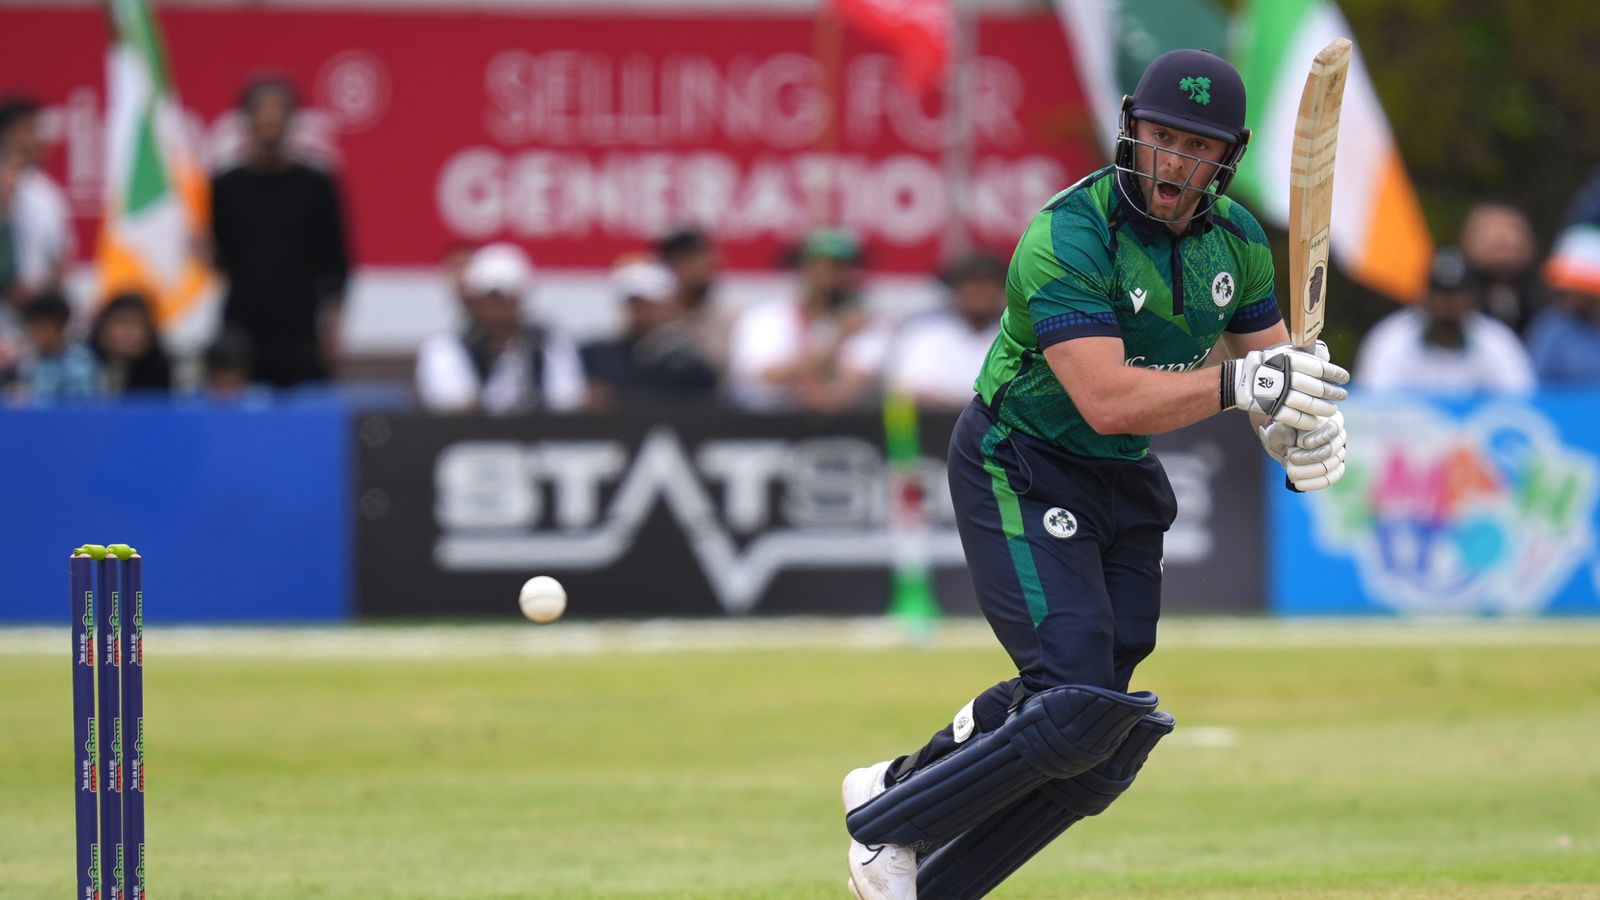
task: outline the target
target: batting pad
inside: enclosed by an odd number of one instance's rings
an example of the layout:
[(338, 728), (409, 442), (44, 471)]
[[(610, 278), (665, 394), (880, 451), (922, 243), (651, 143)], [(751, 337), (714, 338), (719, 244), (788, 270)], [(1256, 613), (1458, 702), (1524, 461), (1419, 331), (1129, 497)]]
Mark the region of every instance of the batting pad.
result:
[(896, 844), (928, 852), (1025, 796), (1049, 780), (1076, 777), (1112, 755), (1140, 719), (1155, 710), (1158, 697), (1148, 692), (1129, 694), (1087, 685), (1071, 685), (1052, 688), (1032, 696), (996, 730), (975, 736), (964, 746), (913, 774), (847, 815), (846, 826), (854, 839), (864, 844)]
[(1128, 788), (1157, 742), (1172, 731), (1176, 723), (1171, 715), (1157, 710), (1138, 720), (1120, 747), (1098, 766), (1069, 780), (1048, 781), (1005, 810), (1000, 811), (922, 859), (918, 867), (917, 892), (918, 900), (973, 900), (984, 896), (1073, 824), (1087, 816), (1100, 814)]

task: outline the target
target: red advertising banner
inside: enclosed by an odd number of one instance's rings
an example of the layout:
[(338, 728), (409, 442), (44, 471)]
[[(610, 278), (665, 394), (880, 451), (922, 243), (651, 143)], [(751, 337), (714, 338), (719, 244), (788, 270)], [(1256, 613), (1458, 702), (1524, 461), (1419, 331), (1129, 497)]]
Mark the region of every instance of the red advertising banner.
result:
[[(943, 158), (946, 135), (940, 92), (923, 98), (902, 82), (896, 59), (847, 29), (836, 53), (810, 17), (790, 14), (478, 13), (174, 9), (159, 12), (175, 82), (208, 166), (236, 159), (244, 134), (235, 103), (244, 80), (267, 69), (290, 75), (306, 96), (295, 140), (337, 169), (349, 202), (357, 260), (366, 265), (430, 265), (453, 243), (508, 239), (522, 243), (544, 266), (601, 267), (679, 223), (698, 222), (715, 233), (732, 268), (767, 269), (812, 224), (828, 219), (861, 232), (878, 271), (926, 271), (936, 265), (954, 201)], [(975, 244), (1006, 251), (1045, 200), (1102, 161), (1059, 24), (1050, 13), (986, 17), (965, 80), (972, 92), (968, 186), (962, 215)], [(99, 9), (0, 11), (0, 92), (23, 91), (43, 101), (49, 169), (68, 190), (79, 218), (80, 248), (92, 248), (101, 187), (106, 26)]]

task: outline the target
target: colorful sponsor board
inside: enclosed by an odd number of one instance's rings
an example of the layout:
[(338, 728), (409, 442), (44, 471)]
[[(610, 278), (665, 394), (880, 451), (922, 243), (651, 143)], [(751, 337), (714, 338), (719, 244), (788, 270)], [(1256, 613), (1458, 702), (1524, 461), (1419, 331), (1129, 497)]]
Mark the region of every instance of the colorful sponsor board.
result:
[(1593, 401), (1580, 395), (1549, 394), (1534, 401), (1433, 402), (1361, 395), (1349, 402), (1346, 415), (1350, 438), (1347, 475), (1331, 490), (1303, 496), (1272, 492), (1273, 609), (1288, 614), (1368, 614), (1506, 616), (1600, 614), (1600, 561), (1595, 552), (1597, 475), (1600, 471), (1600, 422), (1593, 416)]

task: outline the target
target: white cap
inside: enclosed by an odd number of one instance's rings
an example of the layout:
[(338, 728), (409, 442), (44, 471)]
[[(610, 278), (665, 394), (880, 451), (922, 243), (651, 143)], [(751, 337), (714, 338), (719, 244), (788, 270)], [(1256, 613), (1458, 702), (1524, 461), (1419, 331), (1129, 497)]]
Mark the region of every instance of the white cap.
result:
[(671, 270), (661, 263), (651, 260), (638, 260), (617, 265), (612, 271), (609, 280), (610, 287), (615, 297), (620, 300), (639, 298), (659, 303), (671, 300), (677, 288), (677, 281)]
[(475, 252), (469, 260), (462, 275), (463, 290), (471, 297), (494, 292), (520, 297), (532, 287), (534, 279), (533, 266), (528, 256), (517, 246), (507, 243), (498, 243), (485, 246)]

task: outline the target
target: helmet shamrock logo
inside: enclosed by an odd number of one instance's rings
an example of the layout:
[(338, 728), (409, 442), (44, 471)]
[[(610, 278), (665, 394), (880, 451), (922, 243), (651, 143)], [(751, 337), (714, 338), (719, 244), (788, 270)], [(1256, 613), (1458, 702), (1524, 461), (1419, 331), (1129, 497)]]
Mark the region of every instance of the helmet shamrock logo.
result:
[(1190, 100), (1201, 105), (1210, 105), (1210, 95), (1211, 79), (1204, 76), (1189, 76), (1181, 79), (1178, 85), (1180, 90), (1188, 91)]

